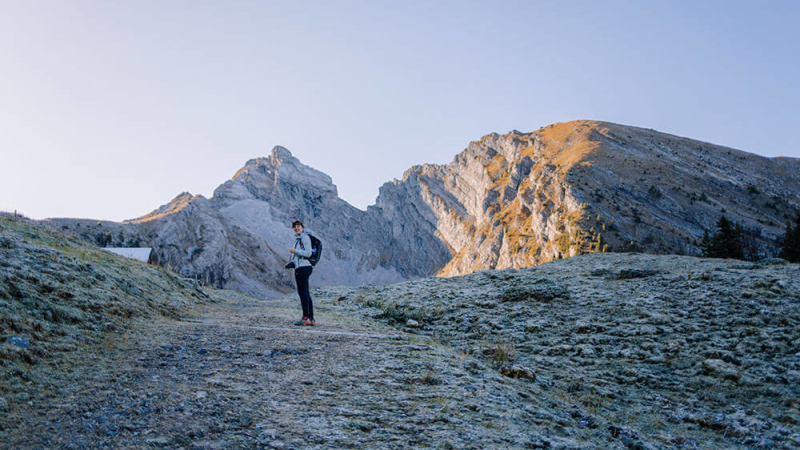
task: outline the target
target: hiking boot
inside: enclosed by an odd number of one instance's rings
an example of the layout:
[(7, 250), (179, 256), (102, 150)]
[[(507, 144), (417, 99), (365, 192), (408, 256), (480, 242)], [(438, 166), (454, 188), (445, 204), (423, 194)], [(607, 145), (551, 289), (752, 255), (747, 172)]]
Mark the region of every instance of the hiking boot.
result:
[(295, 322), (294, 321), (294, 325), (298, 326), (305, 325), (305, 322), (309, 320), (307, 317), (303, 317), (303, 318)]
[(307, 319), (301, 324), (304, 326), (315, 326), (315, 321), (312, 319)]

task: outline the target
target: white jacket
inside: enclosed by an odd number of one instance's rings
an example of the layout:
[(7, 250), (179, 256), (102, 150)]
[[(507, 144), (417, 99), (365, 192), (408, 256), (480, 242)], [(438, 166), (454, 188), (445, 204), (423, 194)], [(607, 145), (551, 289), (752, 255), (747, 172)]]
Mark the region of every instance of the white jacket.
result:
[(295, 264), (295, 268), (306, 266), (312, 266), (311, 262), (307, 258), (312, 255), (312, 245), (308, 232), (304, 230), (296, 239), (294, 248), (295, 252), (293, 255), (293, 260)]

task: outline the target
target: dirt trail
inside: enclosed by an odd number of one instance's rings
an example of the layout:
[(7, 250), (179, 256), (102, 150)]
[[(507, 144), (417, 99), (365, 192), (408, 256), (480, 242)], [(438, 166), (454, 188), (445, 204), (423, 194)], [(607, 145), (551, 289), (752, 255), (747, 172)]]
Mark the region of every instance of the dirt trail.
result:
[[(27, 405), (14, 406), (5, 420), (9, 446), (30, 448), (145, 447), (178, 448), (387, 448), (404, 446), (461, 448), (510, 445), (505, 432), (520, 413), (490, 406), (500, 397), (517, 396), (503, 377), (486, 377), (483, 370), (469, 370), (476, 363), (452, 350), (416, 336), (400, 332), (374, 320), (362, 323), (355, 317), (325, 307), (325, 298), (318, 301), (317, 328), (291, 326), (300, 308), (289, 299), (257, 302), (227, 293), (228, 301), (211, 306), (199, 316), (180, 322), (161, 320), (143, 324), (112, 343), (112, 350), (97, 350), (60, 390), (35, 394)], [(527, 418), (519, 426), (531, 426)]]

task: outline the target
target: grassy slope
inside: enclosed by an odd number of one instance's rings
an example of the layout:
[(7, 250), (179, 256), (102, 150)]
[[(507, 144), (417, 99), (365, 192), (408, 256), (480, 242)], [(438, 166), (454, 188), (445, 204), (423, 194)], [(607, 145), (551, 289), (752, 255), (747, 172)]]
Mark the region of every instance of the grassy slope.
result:
[[(741, 261), (633, 254), (595, 254), (561, 260), (529, 269), (477, 272), (463, 277), (422, 279), (383, 287), (361, 287), (338, 290), (340, 303), (359, 305), (362, 309), (353, 314), (382, 319), (484, 360), (494, 369), (513, 378), (535, 378), (530, 396), (540, 401), (547, 398), (573, 406), (579, 418), (561, 434), (578, 439), (587, 420), (594, 428), (593, 442), (602, 442), (612, 429), (613, 437), (660, 446), (769, 447), (788, 448), (800, 441), (800, 333), (800, 266), (776, 259), (754, 264)], [(405, 328), (410, 318), (417, 322)]]
[(200, 286), (157, 267), (111, 254), (71, 237), (45, 229), (25, 219), (0, 216), (0, 373), (0, 410), (7, 408), (9, 402), (24, 401), (28, 398), (31, 386), (46, 387), (58, 379), (62, 372), (75, 364), (79, 353), (100, 351), (113, 345), (118, 336), (138, 318), (150, 320), (159, 317), (175, 318), (191, 314), (197, 305), (214, 300)]

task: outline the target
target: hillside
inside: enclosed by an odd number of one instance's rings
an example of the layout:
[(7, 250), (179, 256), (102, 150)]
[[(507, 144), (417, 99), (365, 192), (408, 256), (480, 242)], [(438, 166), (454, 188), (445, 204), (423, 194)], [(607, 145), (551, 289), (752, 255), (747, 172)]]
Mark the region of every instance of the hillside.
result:
[[(482, 361), (478, 367), (467, 361), (464, 366), (476, 371), (490, 369), (518, 381), (518, 397), (504, 398), (509, 420), (529, 431), (509, 434), (514, 446), (523, 447), (531, 436), (570, 447), (687, 448), (796, 448), (800, 443), (800, 265), (772, 259), (756, 264), (738, 261), (635, 254), (595, 254), (557, 261), (524, 270), (483, 271), (462, 277), (422, 279), (381, 288), (366, 287), (336, 292), (338, 301), (356, 306), (354, 313), (382, 320)], [(474, 393), (463, 387), (451, 396), (468, 400)], [(459, 383), (442, 375), (442, 382), (456, 390)], [(456, 410), (458, 402), (452, 400), (446, 404)]]
[(424, 279), (386, 286), (332, 287), (313, 290), (318, 327), (292, 327), (300, 308), (294, 295), (269, 301), (231, 292), (206, 290), (157, 268), (118, 258), (23, 221), (2, 219), (0, 233), (3, 342), (0, 441), (14, 448), (162, 447), (167, 448), (394, 448), (402, 446), (428, 448), (796, 448), (800, 442), (800, 265), (770, 259), (760, 263), (635, 254), (595, 254), (566, 259), (531, 268), (483, 271), (460, 277)]
[(56, 233), (25, 219), (0, 215), (0, 330), (2, 334), (0, 350), (0, 410), (7, 410), (10, 404), (27, 401), (33, 390), (47, 390), (69, 380), (69, 372), (75, 364), (89, 363), (95, 352), (102, 352), (114, 347), (135, 321), (185, 317), (197, 313), (198, 307), (218, 300), (195, 282), (178, 277), (160, 268), (111, 254), (64, 234)]

